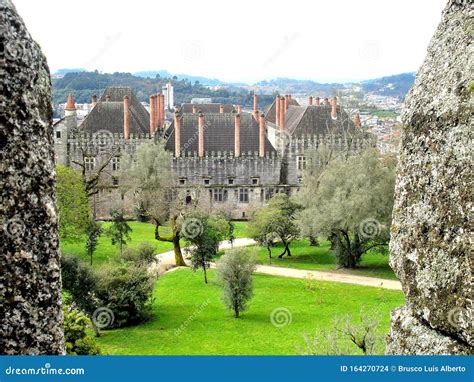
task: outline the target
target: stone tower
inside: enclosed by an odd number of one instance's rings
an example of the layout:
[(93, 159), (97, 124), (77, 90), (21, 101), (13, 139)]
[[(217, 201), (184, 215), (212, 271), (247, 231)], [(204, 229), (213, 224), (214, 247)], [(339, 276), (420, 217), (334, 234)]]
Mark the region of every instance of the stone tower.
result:
[(11, 0), (0, 0), (0, 11), (2, 22), (1, 44), (4, 48), (4, 57), (0, 57), (2, 89), (0, 103), (0, 301), (2, 313), (0, 317), (0, 352), (4, 354), (65, 354), (61, 303), (61, 286), (56, 203), (54, 192), (55, 178), (52, 131), (51, 86), (47, 63), (39, 47), (32, 39)]
[(390, 248), (390, 263), (401, 281), (406, 297), (406, 305), (392, 313), (392, 325), (388, 340), (387, 354), (472, 354), (474, 347), (473, 318), (473, 272), (474, 260), (470, 239), (472, 212), (472, 171), (474, 167), (472, 155), (472, 110), (474, 77), (472, 69), (474, 65), (472, 43), (473, 6), (472, 1), (460, 0), (450, 0), (443, 13), (441, 22), (429, 46), (427, 56), (417, 75), (415, 83), (406, 99), (406, 109), (404, 113), (404, 128), (395, 193), (395, 200)]

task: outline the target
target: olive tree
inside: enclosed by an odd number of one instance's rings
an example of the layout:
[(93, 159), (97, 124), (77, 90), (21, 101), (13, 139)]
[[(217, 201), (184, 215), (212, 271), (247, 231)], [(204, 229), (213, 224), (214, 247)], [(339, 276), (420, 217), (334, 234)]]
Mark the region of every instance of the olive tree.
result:
[(362, 255), (372, 248), (388, 244), (392, 210), (393, 206), (395, 157), (387, 156), (381, 156), (377, 150), (369, 149), (361, 153), (349, 156), (345, 155), (334, 158), (324, 165), (323, 169), (319, 168), (321, 164), (316, 160), (310, 160), (303, 178), (302, 188), (297, 197), (298, 202), (305, 208), (298, 213), (298, 223), (303, 232), (310, 230), (331, 239), (339, 266), (351, 268), (356, 267), (360, 261)]
[(245, 249), (239, 248), (227, 252), (217, 263), (217, 278), (218, 284), (223, 288), (222, 301), (234, 314), (235, 318), (239, 318), (241, 312), (247, 309), (249, 300), (253, 297), (253, 274), (256, 268), (256, 264), (255, 257)]
[(295, 220), (295, 215), (302, 207), (287, 195), (283, 193), (279, 193), (271, 198), (266, 206), (256, 211), (253, 216), (250, 225), (251, 236), (258, 242), (266, 247), (269, 252), (269, 257), (271, 260), (271, 247), (275, 240), (280, 240), (283, 244), (284, 250), (279, 256), (280, 259), (286, 254), (291, 257), (290, 245), (292, 240), (298, 237), (299, 233), (299, 228)]
[[(165, 150), (163, 143), (147, 143), (139, 146), (134, 156), (125, 156), (122, 161), (119, 176), (122, 193), (129, 193), (133, 198), (137, 207), (149, 219), (155, 224), (155, 240), (173, 243), (176, 266), (186, 266), (180, 244), (181, 230), (184, 219), (185, 211), (194, 200), (187, 192), (176, 187), (171, 171), (171, 157)], [(171, 235), (164, 235), (160, 234), (160, 228), (168, 223), (171, 225)]]

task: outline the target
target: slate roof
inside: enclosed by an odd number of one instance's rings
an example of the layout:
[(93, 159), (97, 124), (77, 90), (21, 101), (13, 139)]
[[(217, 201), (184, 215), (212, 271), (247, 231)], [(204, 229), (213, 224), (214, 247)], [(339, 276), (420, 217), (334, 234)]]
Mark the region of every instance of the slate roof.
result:
[[(210, 114), (205, 114), (204, 148), (205, 152), (218, 151), (234, 152), (235, 124), (235, 113), (212, 113)], [(243, 112), (241, 114), (241, 128), (240, 137), (242, 154), (249, 152), (257, 152), (259, 148), (259, 126), (251, 114)], [(198, 152), (198, 113), (182, 113), (181, 132), (181, 150), (188, 152)], [(175, 134), (173, 121), (168, 130), (168, 139), (166, 143), (166, 149), (175, 153)], [(265, 152), (275, 152), (276, 150), (265, 135)]]
[[(193, 106), (194, 106), (199, 110), (201, 110), (203, 114), (212, 113), (220, 113), (220, 107), (222, 104), (216, 103), (200, 104), (196, 104), (186, 103), (181, 105), (181, 113), (192, 113), (193, 111)], [(224, 107), (224, 113), (230, 113), (234, 110), (234, 106), (231, 104), (223, 104)]]
[[(149, 114), (142, 104), (138, 100), (130, 87), (108, 87), (104, 91), (95, 107), (91, 111), (80, 125), (80, 129), (87, 132), (94, 133), (100, 130), (107, 130), (113, 133), (123, 133), (124, 114), (123, 103), (124, 96), (129, 96), (130, 120), (130, 131), (132, 134), (145, 133), (149, 133)], [(110, 95), (110, 101), (105, 100)]]
[[(266, 120), (272, 122), (272, 123), (276, 123), (276, 115), (275, 117), (276, 111), (276, 101), (274, 100), (272, 104), (266, 108), (265, 112)], [(300, 106), (298, 102), (294, 99), (289, 99), (289, 103), (288, 101), (289, 106)]]
[[(333, 120), (331, 116), (331, 105), (307, 106), (301, 106), (294, 100), (290, 98), (290, 104), (285, 115), (285, 128), (291, 136), (300, 137), (307, 134), (312, 135), (317, 134), (322, 135), (330, 133), (347, 132), (354, 132), (356, 128), (351, 118), (343, 108), (339, 104), (337, 107), (337, 119)], [(266, 120), (275, 124), (275, 117), (276, 107), (274, 101), (266, 111)]]

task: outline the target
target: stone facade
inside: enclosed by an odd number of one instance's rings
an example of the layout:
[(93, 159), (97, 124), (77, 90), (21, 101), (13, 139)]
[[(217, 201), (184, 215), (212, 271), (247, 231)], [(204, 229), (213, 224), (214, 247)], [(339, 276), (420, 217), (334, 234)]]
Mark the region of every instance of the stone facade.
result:
[(47, 63), (39, 47), (33, 40), (10, 0), (2, 0), (0, 4), (0, 13), (2, 20), (2, 31), (0, 38), (3, 56), (1, 60), (2, 84), (0, 118), (0, 246), (1, 250), (0, 261), (0, 353), (12, 355), (56, 355), (65, 353), (61, 299), (61, 283), (56, 201), (54, 193), (55, 175), (52, 128), (51, 85)]
[(474, 354), (473, 302), (473, 289), (474, 261), (472, 247), (472, 170), (474, 166), (472, 154), (472, 137), (473, 67), (472, 30), (474, 9), (471, 1), (450, 0), (444, 11), (441, 22), (429, 46), (427, 56), (417, 75), (415, 83), (406, 100), (406, 109), (403, 116), (404, 126), (395, 194), (390, 252), (390, 263), (401, 282), (406, 296), (406, 305), (392, 313), (392, 327), (388, 339), (387, 354)]
[[(133, 207), (128, 199), (120, 194), (117, 179), (120, 156), (126, 153), (132, 155), (140, 144), (152, 141), (165, 141), (166, 150), (170, 153), (170, 164), (177, 187), (188, 190), (197, 187), (205, 190), (213, 208), (231, 211), (233, 219), (247, 219), (253, 210), (264, 205), (275, 193), (283, 192), (290, 194), (298, 191), (304, 167), (306, 150), (325, 144), (337, 151), (355, 152), (376, 144), (370, 136), (358, 131), (342, 108), (325, 105), (306, 107), (300, 107), (295, 100), (288, 99), (288, 129), (282, 132), (271, 120), (259, 115), (258, 109), (251, 113), (242, 112), (240, 106), (212, 104), (185, 104), (178, 108), (173, 120), (161, 127), (151, 128), (152, 134), (146, 133), (142, 126), (148, 125), (140, 105), (129, 88), (108, 88), (90, 114), (79, 127), (74, 122), (74, 116), (67, 116), (55, 125), (56, 162), (69, 166), (75, 166), (86, 158), (89, 162), (87, 167), (92, 172), (108, 159), (111, 152), (115, 153), (103, 174), (101, 191), (92, 198), (96, 218), (107, 219), (110, 208), (120, 203), (133, 218)], [(130, 138), (126, 139), (122, 126), (125, 120), (120, 118), (125, 112), (122, 100), (126, 95), (133, 105)], [(175, 139), (178, 131), (179, 139)], [(267, 110), (271, 113), (272, 107)]]

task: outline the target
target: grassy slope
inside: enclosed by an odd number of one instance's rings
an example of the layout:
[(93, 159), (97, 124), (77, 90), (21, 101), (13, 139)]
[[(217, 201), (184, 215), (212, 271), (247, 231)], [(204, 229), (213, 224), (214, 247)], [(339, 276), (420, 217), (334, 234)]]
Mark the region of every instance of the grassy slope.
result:
[[(368, 310), (377, 308), (383, 318), (381, 322), (380, 335), (386, 334), (389, 329), (389, 311), (395, 307), (403, 304), (403, 293), (396, 291), (391, 291), (374, 288), (324, 282), (315, 282), (313, 291), (305, 288), (305, 280), (291, 279), (260, 275), (255, 276), (254, 298), (251, 302), (249, 310), (239, 319), (234, 319), (220, 301), (220, 289), (212, 281), (215, 272), (211, 271), (211, 284), (204, 285), (201, 272), (194, 273), (188, 269), (181, 269), (164, 275), (157, 283), (155, 290), (154, 316), (152, 320), (139, 326), (103, 332), (103, 336), (97, 341), (106, 354), (229, 354), (258, 354), (263, 355), (298, 354), (298, 347), (303, 346), (303, 334), (313, 334), (321, 329), (330, 328), (334, 317), (343, 314), (350, 314), (357, 317), (362, 308)], [(280, 328), (273, 326), (270, 321), (270, 315), (273, 309), (283, 306), (292, 312), (292, 324)], [(358, 349), (352, 347), (354, 354), (358, 354)], [(198, 308), (207, 301), (205, 308)], [(182, 329), (179, 335), (174, 331)]]

